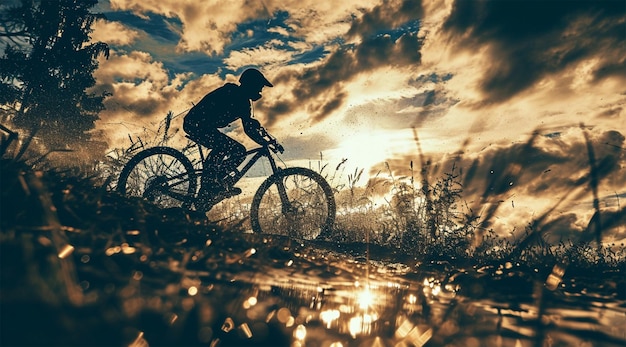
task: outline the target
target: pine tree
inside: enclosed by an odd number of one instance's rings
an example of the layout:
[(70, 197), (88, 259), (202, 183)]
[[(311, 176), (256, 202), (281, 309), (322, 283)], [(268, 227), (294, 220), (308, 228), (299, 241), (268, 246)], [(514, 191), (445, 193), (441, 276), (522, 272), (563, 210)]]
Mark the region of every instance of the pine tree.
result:
[(98, 0), (20, 0), (13, 6), (0, 6), (0, 39), (4, 45), (4, 54), (0, 59), (0, 104), (4, 111), (5, 118), (9, 118), (14, 126), (36, 134), (48, 148), (57, 148), (69, 144), (75, 144), (89, 139), (88, 131), (93, 129), (99, 113), (104, 107), (103, 100), (108, 94), (88, 94), (87, 90), (95, 85), (93, 73), (98, 66), (97, 57), (102, 55), (108, 58), (109, 49), (107, 44), (100, 42), (90, 43), (91, 26), (97, 18), (105, 18), (99, 14), (91, 13), (90, 9), (97, 4)]

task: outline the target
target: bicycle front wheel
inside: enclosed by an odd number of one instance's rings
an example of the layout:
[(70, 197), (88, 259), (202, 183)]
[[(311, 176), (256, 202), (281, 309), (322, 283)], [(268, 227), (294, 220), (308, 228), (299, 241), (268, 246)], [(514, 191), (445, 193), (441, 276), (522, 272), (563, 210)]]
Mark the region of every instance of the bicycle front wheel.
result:
[(257, 233), (276, 234), (290, 236), (302, 239), (314, 239), (322, 233), (330, 232), (334, 223), (336, 207), (332, 189), (326, 180), (318, 173), (309, 169), (296, 167), (284, 169), (273, 174), (264, 181), (254, 195), (251, 207), (250, 216), (252, 230)]
[(117, 190), (121, 195), (140, 197), (150, 201), (162, 208), (179, 207), (189, 209), (193, 202), (197, 186), (197, 180), (194, 166), (184, 154), (174, 148), (166, 147), (153, 147), (140, 152), (130, 159), (121, 172), (118, 182)]

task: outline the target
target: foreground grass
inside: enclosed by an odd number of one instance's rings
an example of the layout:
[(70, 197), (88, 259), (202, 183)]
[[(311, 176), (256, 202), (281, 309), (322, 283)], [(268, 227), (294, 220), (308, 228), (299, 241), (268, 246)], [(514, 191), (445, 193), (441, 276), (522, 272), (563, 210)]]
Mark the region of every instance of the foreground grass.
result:
[[(481, 230), (477, 217), (464, 208), (460, 197), (461, 187), (454, 170), (431, 183), (429, 192), (417, 186), (413, 178), (388, 180), (389, 188), (394, 194), (382, 204), (373, 204), (372, 187), (357, 188), (358, 171), (348, 177), (353, 182), (346, 187), (336, 187), (338, 211), (334, 232), (326, 241), (337, 244), (369, 244), (385, 250), (387, 260), (413, 263), (446, 262), (455, 267), (499, 266), (507, 263), (522, 264), (531, 268), (551, 269), (555, 264), (568, 264), (569, 268), (583, 270), (601, 268), (610, 271), (624, 271), (626, 264), (626, 246), (564, 241), (557, 244), (548, 244), (529, 224), (524, 235), (517, 237), (504, 237), (491, 230)], [(178, 209), (162, 210), (140, 199), (127, 199), (107, 189), (109, 183), (99, 178), (52, 170), (34, 171), (23, 163), (3, 158), (2, 163), (2, 235), (12, 234), (23, 228), (38, 230), (56, 229), (63, 244), (69, 238), (86, 239), (108, 246), (117, 241), (123, 243), (128, 238), (140, 239), (145, 244), (157, 247), (183, 241), (188, 242), (196, 235), (204, 237), (209, 233), (243, 233), (248, 215), (222, 216), (214, 222)], [(94, 240), (103, 236), (108, 240)], [(374, 181), (373, 186), (384, 181)]]
[[(339, 271), (328, 264), (351, 258), (345, 263), (363, 270), (377, 262), (387, 263), (401, 262), (408, 265), (408, 276), (432, 272), (443, 273), (467, 289), (465, 295), (478, 297), (495, 290), (511, 282), (502, 279), (518, 278), (530, 288), (537, 277), (541, 283), (553, 272), (553, 266), (568, 258), (567, 272), (559, 280), (585, 276), (587, 283), (612, 283), (609, 287), (598, 289), (621, 292), (625, 284), (623, 278), (625, 252), (604, 249), (599, 254), (594, 248), (563, 244), (554, 248), (539, 243), (518, 252), (520, 244), (489, 233), (480, 247), (472, 246), (472, 227), (467, 227), (432, 239), (421, 232), (421, 224), (405, 215), (389, 214), (378, 220), (375, 209), (364, 208), (338, 218), (338, 227), (331, 239), (297, 243), (290, 239), (244, 233), (239, 222), (233, 220), (229, 225), (217, 224), (176, 209), (162, 210), (137, 199), (128, 199), (111, 192), (95, 179), (52, 170), (35, 171), (22, 163), (11, 160), (1, 160), (2, 183), (0, 238), (0, 308), (3, 345), (140, 345), (147, 340), (152, 345), (205, 345), (218, 341), (223, 345), (288, 345), (292, 332), (271, 322), (267, 323), (267, 334), (242, 339), (224, 329), (223, 324), (230, 317), (236, 317), (241, 292), (250, 289), (232, 281), (240, 274), (267, 273), (269, 268), (317, 269), (328, 278)], [(381, 221), (387, 226), (378, 230)]]
[[(414, 176), (398, 178), (388, 172), (388, 177), (371, 179), (364, 187), (355, 185), (360, 175), (359, 170), (348, 176), (348, 184), (337, 188), (338, 213), (332, 241), (348, 243), (365, 241), (370, 244), (384, 247), (397, 255), (398, 260), (409, 262), (413, 261), (423, 264), (433, 262), (445, 262), (456, 268), (468, 267), (499, 266), (506, 264), (521, 264), (529, 268), (549, 272), (556, 264), (566, 264), (570, 271), (587, 272), (591, 269), (602, 269), (620, 272), (626, 271), (626, 245), (599, 243), (588, 237), (582, 240), (565, 240), (555, 244), (548, 243), (543, 236), (549, 228), (542, 228), (541, 222), (529, 222), (522, 234), (504, 236), (484, 227), (484, 220), (465, 205), (461, 197), (462, 187), (454, 167), (440, 177), (423, 177), (419, 183)], [(380, 199), (380, 191), (390, 192), (384, 199)], [(335, 173), (326, 175), (332, 181)]]
[[(0, 246), (0, 345), (97, 346), (145, 346), (148, 340), (151, 346), (166, 345), (206, 345), (221, 340), (220, 345), (289, 345), (280, 338), (289, 334), (277, 329), (275, 321), (267, 323), (267, 334), (244, 338), (221, 327), (228, 318), (238, 319), (236, 313), (231, 311), (246, 286), (230, 282), (241, 272), (266, 272), (266, 267), (280, 267), (297, 252), (304, 252), (302, 245), (283, 238), (270, 238), (241, 233), (196, 217), (178, 209), (161, 210), (140, 200), (124, 198), (103, 188), (92, 179), (54, 171), (34, 171), (24, 164), (5, 159), (1, 163), (2, 180)], [(294, 267), (308, 260), (296, 258), (292, 262)]]

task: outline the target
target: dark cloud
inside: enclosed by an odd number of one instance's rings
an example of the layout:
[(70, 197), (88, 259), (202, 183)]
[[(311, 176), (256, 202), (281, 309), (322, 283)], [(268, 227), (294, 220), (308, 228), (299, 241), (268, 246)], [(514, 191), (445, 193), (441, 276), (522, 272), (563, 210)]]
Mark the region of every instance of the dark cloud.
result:
[[(483, 201), (498, 199), (513, 193), (527, 193), (533, 196), (542, 196), (548, 193), (555, 196), (571, 190), (589, 185), (590, 162), (587, 145), (583, 136), (577, 141), (566, 142), (552, 133), (543, 134), (538, 129), (527, 141), (504, 147), (500, 146), (487, 147), (476, 155), (466, 156), (466, 148), (461, 148), (455, 153), (441, 157), (434, 157), (427, 155), (425, 160), (428, 164), (428, 174), (432, 176), (440, 175), (454, 166), (458, 169), (465, 196), (478, 198)], [(622, 173), (626, 165), (625, 136), (618, 131), (612, 130), (596, 134), (591, 134), (590, 139), (595, 159), (595, 165), (600, 185), (605, 184), (611, 187), (626, 187), (626, 174)], [(407, 163), (418, 160), (420, 154), (416, 151), (397, 158), (390, 158), (387, 162), (396, 175), (409, 175)], [(372, 172), (386, 166), (381, 162)], [(588, 190), (584, 190), (584, 194), (588, 194)]]
[(617, 106), (601, 112), (597, 115), (597, 117), (602, 118), (619, 118), (622, 113), (624, 109), (620, 106)]
[(528, 1), (524, 0), (492, 1), (456, 0), (451, 13), (444, 24), (444, 29), (455, 39), (457, 47), (476, 51), (478, 46), (490, 46), (491, 64), (482, 79), (481, 89), (486, 95), (486, 102), (501, 102), (528, 88), (548, 74), (558, 73), (586, 59), (596, 58), (600, 60), (599, 68), (593, 73), (596, 80), (611, 76), (622, 76), (626, 62), (626, 46), (623, 44), (626, 38), (626, 12), (623, 0), (568, 0)]
[(130, 11), (107, 11), (103, 13), (109, 21), (115, 21), (124, 23), (127, 26), (142, 31), (149, 35), (157, 41), (161, 43), (165, 43), (176, 44), (180, 39), (180, 33), (182, 30), (182, 22), (176, 17), (168, 18), (168, 17), (150, 12), (146, 13), (143, 13), (141, 17), (134, 14)]
[[(589, 185), (590, 161), (587, 152), (587, 146), (582, 134), (579, 141), (567, 143), (558, 138), (535, 134), (526, 143), (513, 145), (505, 148), (486, 149), (478, 158), (466, 163), (464, 159), (459, 166), (467, 170), (464, 176), (464, 191), (471, 195), (480, 194), (483, 200), (488, 200), (493, 197), (499, 197), (520, 190), (533, 196), (542, 196), (548, 193), (555, 196)], [(608, 131), (600, 134), (592, 135), (591, 142), (594, 149), (596, 171), (601, 184), (608, 184), (613, 187), (626, 186), (626, 175), (620, 174), (626, 165), (626, 157), (623, 150), (624, 135), (617, 131)], [(584, 189), (583, 195), (588, 194), (588, 190)]]
[(556, 244), (560, 242), (577, 242), (581, 239), (583, 230), (582, 226), (578, 222), (578, 216), (573, 213), (567, 213), (545, 223), (542, 228), (543, 238), (546, 241), (551, 244)]
[[(327, 56), (323, 64), (306, 70), (298, 75), (281, 75), (274, 78), (274, 83), (288, 83), (293, 85), (293, 94), (295, 101), (293, 108), (300, 108), (303, 104), (318, 103), (311, 107), (313, 122), (321, 121), (333, 111), (343, 105), (348, 94), (344, 89), (343, 84), (360, 74), (384, 66), (403, 66), (418, 65), (421, 61), (421, 50), (423, 43), (423, 38), (418, 35), (419, 27), (412, 24), (424, 14), (420, 2), (407, 0), (395, 3), (387, 1), (367, 12), (360, 18), (355, 20), (346, 38), (360, 38), (359, 42), (354, 44), (345, 44)], [(271, 107), (275, 118), (280, 116), (271, 105), (265, 104), (261, 107)], [(282, 111), (286, 113), (293, 110), (282, 104)]]
[[(626, 69), (626, 58), (622, 57), (622, 60), (614, 63), (609, 62), (605, 64), (600, 68), (596, 70), (594, 76), (596, 80), (600, 80), (606, 77), (618, 75), (619, 76), (623, 76)], [(626, 34), (622, 33), (622, 40), (626, 39)]]
[(390, 129), (397, 130), (420, 126), (423, 122), (437, 118), (445, 114), (448, 108), (457, 103), (457, 101), (449, 97), (445, 91), (430, 89), (418, 93), (410, 97), (404, 97), (393, 99), (378, 99), (365, 104), (353, 106), (346, 110), (343, 121), (350, 127), (356, 130), (361, 128), (376, 129)]
[(136, 85), (125, 85), (115, 89), (116, 98), (109, 98), (105, 99), (104, 103), (107, 110), (111, 111), (123, 109), (129, 118), (142, 119), (149, 119), (160, 113), (165, 117), (167, 104), (163, 104), (162, 100), (173, 100), (177, 95), (175, 90), (164, 91), (160, 94), (147, 94), (140, 97), (133, 93), (132, 90)]
[(371, 11), (364, 13), (361, 17), (354, 21), (348, 33), (348, 37), (353, 37), (357, 36), (363, 38), (379, 34), (393, 28), (401, 27), (407, 23), (423, 17), (424, 13), (421, 1), (404, 0), (406, 1), (385, 1), (380, 5), (374, 7)]
[[(553, 198), (555, 206), (567, 201), (573, 204), (592, 201), (591, 190), (591, 163), (587, 153), (587, 145), (582, 134), (580, 141), (565, 143), (556, 138), (548, 138), (541, 135), (534, 135), (527, 143), (485, 152), (469, 166), (474, 173), (464, 177), (463, 193), (465, 197), (481, 196), (474, 201), (474, 210), (478, 211), (481, 206), (486, 206), (481, 217), (489, 224), (497, 215), (501, 202), (509, 199), (516, 195), (533, 196), (540, 198)], [(626, 176), (623, 172), (626, 162), (623, 152), (615, 147), (607, 147), (606, 143), (618, 143), (620, 147), (624, 140), (623, 135), (615, 130), (592, 135), (590, 139), (592, 147), (595, 148), (595, 163), (599, 186), (608, 189), (617, 189), (626, 185)], [(464, 167), (462, 161), (459, 166)]]
[(327, 61), (319, 67), (305, 70), (297, 79), (300, 83), (293, 91), (293, 95), (300, 101), (306, 101), (308, 98), (317, 96), (331, 88), (348, 80), (354, 73), (355, 69), (354, 52), (348, 48), (342, 48), (330, 55)]
[[(566, 242), (581, 243), (593, 242), (598, 236), (602, 239), (614, 240), (624, 238), (620, 231), (626, 221), (626, 208), (620, 209), (618, 205), (617, 208), (612, 208), (602, 209), (593, 214), (591, 218), (582, 220), (576, 214), (568, 213), (558, 216), (542, 225), (540, 231), (544, 240), (550, 243)], [(601, 228), (601, 233), (596, 232), (599, 225)]]
[(611, 153), (616, 154), (624, 151), (624, 142), (626, 139), (624, 135), (617, 131), (613, 130), (611, 131), (604, 132), (598, 142), (602, 145), (606, 145), (606, 147), (602, 146), (606, 151)]
[(332, 97), (326, 100), (319, 110), (314, 113), (318, 116), (313, 119), (315, 122), (319, 121), (332, 112), (337, 109), (342, 105), (343, 101), (347, 96), (347, 93), (343, 91), (337, 91), (337, 93), (332, 95)]
[[(393, 42), (390, 37), (382, 36), (367, 40), (355, 47), (344, 47), (330, 55), (325, 63), (319, 66), (306, 70), (299, 75), (279, 76), (276, 83), (288, 83), (294, 86), (292, 93), (295, 98), (294, 109), (304, 104), (317, 100), (331, 104), (327, 107), (318, 107), (319, 112), (311, 116), (316, 121), (323, 120), (332, 111), (343, 104), (348, 94), (342, 85), (361, 73), (383, 66), (405, 66), (411, 64), (419, 64), (421, 56), (419, 52), (423, 41), (414, 34), (408, 34)], [(330, 100), (320, 97), (328, 95), (333, 94)], [(288, 112), (292, 109), (283, 109)]]
[[(574, 141), (564, 142), (561, 137), (536, 131), (526, 142), (514, 144), (506, 147), (495, 146), (486, 148), (476, 156), (466, 157), (466, 149), (461, 147), (457, 153), (442, 157), (421, 156), (417, 149), (411, 154), (389, 159), (373, 167), (369, 173), (374, 174), (379, 171), (386, 172), (389, 168), (394, 177), (413, 177), (417, 183), (424, 178), (433, 185), (439, 177), (449, 174), (458, 175), (458, 179), (462, 186), (462, 196), (472, 210), (480, 213), (485, 227), (489, 227), (497, 218), (502, 203), (516, 200), (514, 196), (529, 196), (541, 199), (549, 198), (553, 199), (555, 207), (564, 202), (570, 207), (574, 205), (589, 204), (589, 210), (593, 210), (591, 191), (590, 162), (586, 140), (582, 133), (579, 139), (568, 137)], [(598, 180), (597, 185), (604, 191), (615, 191), (621, 193), (626, 185), (626, 155), (624, 149), (625, 136), (617, 130), (594, 134), (589, 134), (589, 140), (594, 152), (596, 172)], [(556, 219), (550, 218), (553, 211), (536, 211), (545, 214), (543, 229), (557, 235), (563, 234), (565, 230), (580, 230), (588, 221), (578, 221), (579, 228), (572, 229), (574, 222), (571, 217)], [(603, 196), (600, 203), (608, 206), (615, 196)], [(562, 211), (568, 207), (560, 207)], [(457, 171), (452, 172), (453, 166)]]

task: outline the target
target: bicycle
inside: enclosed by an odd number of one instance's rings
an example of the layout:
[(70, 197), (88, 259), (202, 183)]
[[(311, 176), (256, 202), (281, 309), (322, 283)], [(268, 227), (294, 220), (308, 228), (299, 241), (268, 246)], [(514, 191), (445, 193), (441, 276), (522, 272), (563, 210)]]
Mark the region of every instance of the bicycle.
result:
[[(250, 209), (250, 222), (253, 232), (285, 235), (305, 239), (314, 239), (331, 231), (335, 219), (336, 207), (332, 188), (322, 175), (310, 169), (302, 167), (279, 168), (274, 156), (283, 153), (283, 147), (265, 129), (260, 128), (261, 135), (268, 141), (264, 145), (248, 150), (242, 168), (224, 177), (235, 185), (259, 159), (266, 158), (269, 162), (272, 173), (263, 181), (254, 194)], [(117, 190), (121, 195), (140, 197), (150, 201), (163, 208), (178, 207), (191, 211), (195, 210), (199, 193), (198, 182), (205, 168), (201, 165), (195, 166), (183, 152), (168, 146), (157, 146), (143, 150), (135, 155), (125, 164), (118, 179)], [(200, 144), (194, 142), (200, 155), (200, 163), (205, 163), (207, 149)], [(218, 197), (212, 202), (213, 206), (229, 197)]]

